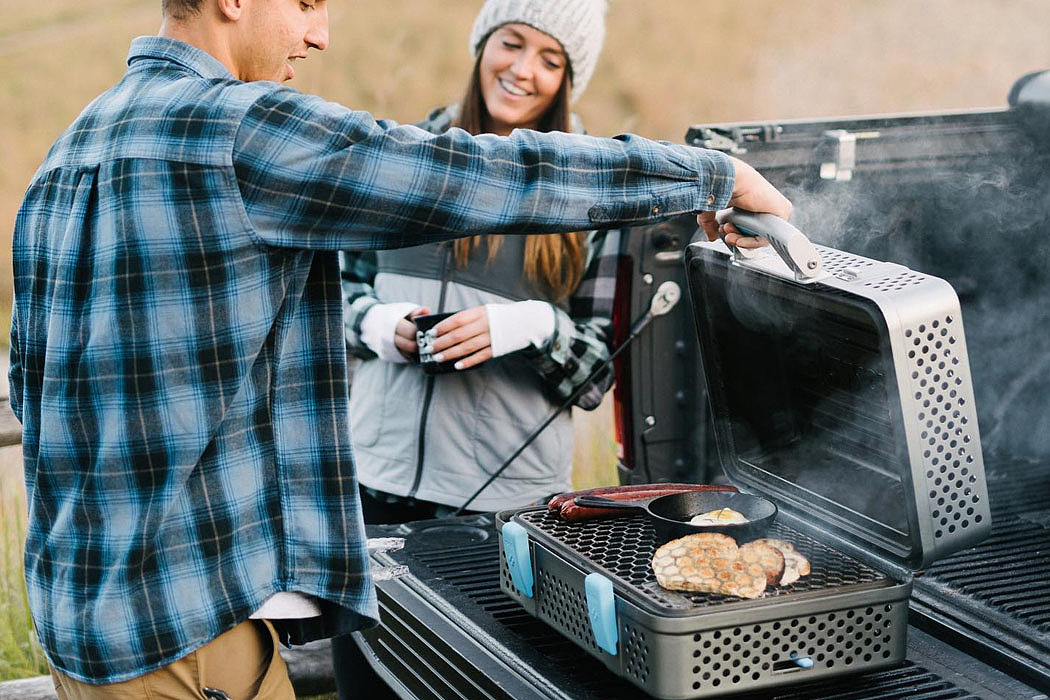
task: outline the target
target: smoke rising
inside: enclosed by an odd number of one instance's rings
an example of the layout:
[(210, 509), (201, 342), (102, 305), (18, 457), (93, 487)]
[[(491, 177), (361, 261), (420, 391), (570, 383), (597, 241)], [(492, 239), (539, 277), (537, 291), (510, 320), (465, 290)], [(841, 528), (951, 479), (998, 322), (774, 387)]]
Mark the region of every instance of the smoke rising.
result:
[[(955, 141), (943, 142), (943, 151), (927, 142), (914, 160), (856, 172), (850, 182), (823, 181), (801, 171), (771, 174), (774, 181), (796, 205), (793, 222), (815, 242), (871, 258), (895, 262), (948, 280), (959, 294), (985, 455), (1050, 458), (1050, 420), (1047, 416), (1050, 373), (1050, 144), (1033, 143), (1006, 128), (978, 138), (962, 124)], [(878, 143), (863, 144), (870, 150), (878, 150)]]

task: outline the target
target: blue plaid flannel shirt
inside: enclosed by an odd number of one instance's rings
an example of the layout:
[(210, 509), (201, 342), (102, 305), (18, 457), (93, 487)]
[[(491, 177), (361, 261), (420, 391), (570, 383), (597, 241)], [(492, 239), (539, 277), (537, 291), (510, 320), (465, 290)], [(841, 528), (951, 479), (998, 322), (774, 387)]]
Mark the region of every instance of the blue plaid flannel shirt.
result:
[(30, 184), (15, 224), (11, 404), (21, 421), (29, 512), (25, 564), (30, 605), (40, 641), (52, 665), (74, 678), (97, 683), (128, 679), (171, 663), (245, 619), (276, 591), (299, 591), (319, 598), (326, 612), (312, 635), (331, 635), (373, 624), (378, 615), (369, 569), (351, 446), (337, 251), (405, 246), (447, 239), (466, 231), (521, 233), (598, 228), (726, 205), (733, 184), (732, 165), (720, 154), (626, 136), (616, 140), (524, 132), (507, 139), (469, 136), (458, 129), (436, 136), (411, 126), (398, 126), (274, 83), (237, 81), (210, 55), (174, 40), (146, 36), (132, 42), (125, 78), (89, 105), (54, 145)]

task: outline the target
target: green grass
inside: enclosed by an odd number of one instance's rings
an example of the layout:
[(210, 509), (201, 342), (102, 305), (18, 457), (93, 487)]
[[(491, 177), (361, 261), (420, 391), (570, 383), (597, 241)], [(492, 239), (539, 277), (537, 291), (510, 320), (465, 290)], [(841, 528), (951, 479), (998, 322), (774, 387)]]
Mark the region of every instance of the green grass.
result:
[[(25, 503), (24, 492), (19, 479), (10, 478), (10, 474), (0, 473), (0, 588), (0, 681), (47, 674), (48, 670), (46, 661), (33, 632), (24, 582), (22, 557), (25, 534)], [(4, 460), (5, 464), (0, 469), (7, 469), (9, 460)], [(11, 448), (5, 448), (4, 453), (10, 453)]]

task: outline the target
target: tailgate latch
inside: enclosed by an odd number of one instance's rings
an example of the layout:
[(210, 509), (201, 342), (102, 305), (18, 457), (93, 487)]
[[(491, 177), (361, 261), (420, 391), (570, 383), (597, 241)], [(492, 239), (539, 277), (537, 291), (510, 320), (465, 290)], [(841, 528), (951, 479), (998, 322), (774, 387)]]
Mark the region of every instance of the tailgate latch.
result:
[(508, 522), (502, 528), (501, 532), (505, 558), (512, 581), (516, 589), (528, 598), (533, 598), (533, 571), (528, 536), (524, 527), (515, 522)]
[(595, 641), (598, 647), (613, 656), (617, 655), (618, 632), (614, 590), (611, 580), (599, 573), (595, 572), (588, 574), (585, 578), (585, 592), (588, 611), (588, 616)]
[(825, 180), (846, 181), (851, 180), (856, 163), (856, 135), (843, 129), (824, 131), (824, 136), (831, 144), (833, 152), (831, 161), (820, 163), (820, 178)]

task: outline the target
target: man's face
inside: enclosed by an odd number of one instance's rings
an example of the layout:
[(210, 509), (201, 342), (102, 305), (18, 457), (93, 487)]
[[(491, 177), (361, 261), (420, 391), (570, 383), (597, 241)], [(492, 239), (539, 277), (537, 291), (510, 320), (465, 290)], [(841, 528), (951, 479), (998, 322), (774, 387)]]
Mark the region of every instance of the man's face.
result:
[(242, 45), (238, 62), (238, 78), (245, 81), (264, 80), (283, 82), (290, 80), (295, 76), (293, 61), (306, 57), (309, 49), (324, 50), (328, 44), (328, 23), (327, 0), (250, 0), (250, 7), (244, 18), (245, 22)]

